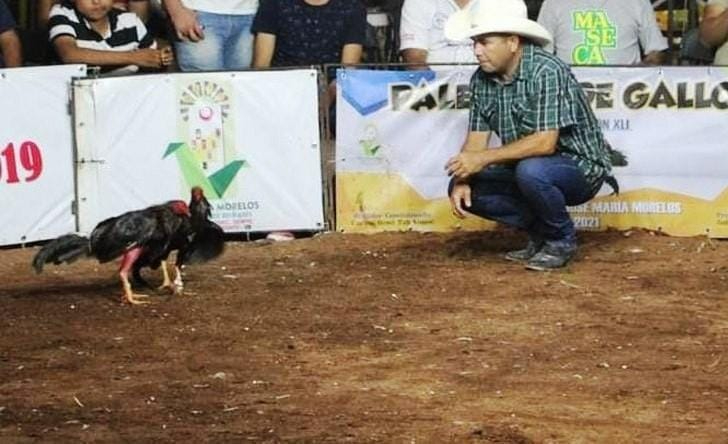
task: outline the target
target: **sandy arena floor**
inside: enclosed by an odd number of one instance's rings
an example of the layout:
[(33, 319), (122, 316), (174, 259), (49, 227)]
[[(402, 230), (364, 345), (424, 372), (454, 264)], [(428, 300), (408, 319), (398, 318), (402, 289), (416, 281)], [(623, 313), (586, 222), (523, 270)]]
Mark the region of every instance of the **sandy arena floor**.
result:
[[(584, 233), (578, 261), (562, 272), (534, 273), (499, 258), (506, 249), (524, 243), (524, 238), (509, 232), (436, 234), (325, 235), (285, 243), (231, 242), (221, 260), (186, 270), (187, 296), (154, 295), (154, 304), (142, 307), (121, 306), (115, 264), (102, 265), (88, 261), (31, 274), (30, 262), (36, 248), (0, 250), (0, 441), (7, 443), (46, 442), (194, 442), (595, 443), (728, 443), (728, 242), (696, 238), (671, 238), (638, 231), (631, 233)], [(148, 272), (149, 281), (159, 282), (157, 273)]]

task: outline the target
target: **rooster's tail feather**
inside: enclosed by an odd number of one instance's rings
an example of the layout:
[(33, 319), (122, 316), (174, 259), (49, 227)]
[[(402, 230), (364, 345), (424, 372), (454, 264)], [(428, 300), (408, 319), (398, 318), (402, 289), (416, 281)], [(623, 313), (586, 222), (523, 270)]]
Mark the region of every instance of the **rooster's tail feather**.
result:
[(41, 273), (45, 264), (50, 263), (58, 264), (65, 263), (70, 263), (82, 256), (88, 256), (90, 253), (89, 240), (85, 237), (73, 234), (61, 236), (43, 246), (35, 256), (33, 260), (32, 265), (37, 273)]
[(195, 264), (205, 262), (213, 259), (223, 254), (225, 242), (224, 231), (218, 225), (211, 221), (205, 221), (204, 227), (198, 230), (191, 244), (183, 255), (183, 263)]

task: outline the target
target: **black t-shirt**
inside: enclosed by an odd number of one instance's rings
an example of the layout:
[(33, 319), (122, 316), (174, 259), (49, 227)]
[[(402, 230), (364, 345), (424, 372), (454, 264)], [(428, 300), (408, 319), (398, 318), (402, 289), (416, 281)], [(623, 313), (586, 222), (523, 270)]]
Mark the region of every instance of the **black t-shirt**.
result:
[(261, 0), (252, 28), (253, 33), (268, 33), (276, 36), (276, 44), (271, 66), (300, 66), (341, 62), (342, 47), (347, 44), (365, 44), (366, 12), (360, 0), (332, 0), (321, 6), (310, 5), (301, 0)]

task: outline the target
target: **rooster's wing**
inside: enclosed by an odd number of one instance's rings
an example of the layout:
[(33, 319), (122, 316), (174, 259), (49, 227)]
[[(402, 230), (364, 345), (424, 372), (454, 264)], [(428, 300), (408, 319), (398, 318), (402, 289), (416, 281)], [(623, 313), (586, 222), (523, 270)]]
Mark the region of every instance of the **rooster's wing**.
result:
[(153, 207), (142, 210), (133, 211), (101, 221), (91, 233), (90, 239), (91, 253), (101, 262), (106, 262), (117, 258), (128, 249), (135, 246), (143, 246), (155, 237), (155, 232), (158, 228), (158, 219)]

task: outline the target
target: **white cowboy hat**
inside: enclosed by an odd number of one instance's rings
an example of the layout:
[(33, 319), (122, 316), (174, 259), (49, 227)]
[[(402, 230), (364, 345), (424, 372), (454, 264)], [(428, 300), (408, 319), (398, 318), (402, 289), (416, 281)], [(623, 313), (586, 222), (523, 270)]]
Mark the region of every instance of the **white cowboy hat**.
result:
[(475, 4), (471, 8), (466, 8), (455, 13), (447, 20), (444, 31), (447, 38), (453, 40), (461, 40), (484, 34), (499, 33), (519, 35), (529, 39), (540, 46), (544, 46), (552, 42), (552, 36), (546, 29), (536, 22), (528, 19), (527, 14), (527, 8), (523, 0), (474, 0)]

